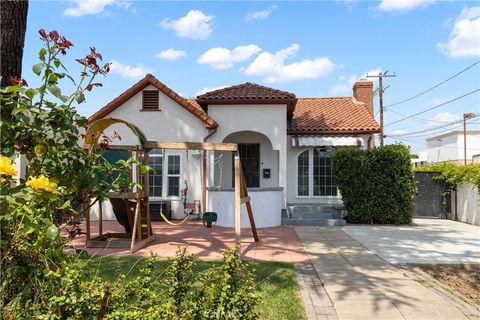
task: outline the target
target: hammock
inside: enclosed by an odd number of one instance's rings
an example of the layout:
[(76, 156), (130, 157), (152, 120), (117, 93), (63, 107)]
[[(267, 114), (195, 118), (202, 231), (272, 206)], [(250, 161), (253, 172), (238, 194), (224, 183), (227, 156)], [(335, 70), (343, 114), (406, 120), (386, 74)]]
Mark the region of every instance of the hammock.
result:
[(164, 212), (160, 212), (160, 214), (164, 221), (168, 224), (173, 226), (177, 226), (183, 224), (188, 220), (189, 216), (188, 214), (184, 219), (177, 223), (172, 222), (167, 219), (167, 217), (162, 213)]

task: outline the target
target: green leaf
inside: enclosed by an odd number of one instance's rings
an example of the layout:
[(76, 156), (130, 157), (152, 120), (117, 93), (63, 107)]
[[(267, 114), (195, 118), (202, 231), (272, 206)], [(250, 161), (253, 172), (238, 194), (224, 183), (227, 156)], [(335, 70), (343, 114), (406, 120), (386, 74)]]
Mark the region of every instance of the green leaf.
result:
[(50, 84), (52, 85), (47, 85), (47, 88), (55, 97), (60, 98), (61, 96), (61, 92), (60, 88), (56, 85)]
[(75, 97), (75, 101), (79, 104), (80, 104), (85, 101), (85, 97), (83, 93), (84, 92), (80, 92), (76, 94)]
[(61, 65), (61, 61), (57, 59), (55, 60), (54, 61), (55, 68), (56, 66), (57, 68)]
[(47, 52), (45, 48), (41, 48), (39, 52), (39, 58), (41, 61), (45, 61), (46, 52)]
[(49, 76), (49, 80), (47, 80), (51, 83), (57, 83), (58, 79), (58, 78), (57, 74), (53, 73)]
[(31, 88), (27, 89), (25, 92), (25, 94), (31, 101), (35, 95), (35, 90)]
[(37, 75), (41, 75), (40, 74), (43, 68), (44, 64), (43, 62), (36, 64), (32, 67), (32, 71)]

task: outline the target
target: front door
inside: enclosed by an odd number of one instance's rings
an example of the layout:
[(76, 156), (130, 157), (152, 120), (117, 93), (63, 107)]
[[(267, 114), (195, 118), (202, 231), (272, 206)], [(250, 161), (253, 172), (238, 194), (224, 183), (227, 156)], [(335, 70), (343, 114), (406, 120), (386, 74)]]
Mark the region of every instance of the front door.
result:
[[(241, 161), (246, 183), (248, 188), (256, 188), (260, 187), (260, 144), (238, 144), (238, 148)], [(232, 186), (234, 186), (234, 170), (232, 170)], [(234, 168), (233, 161), (232, 163), (232, 168)]]

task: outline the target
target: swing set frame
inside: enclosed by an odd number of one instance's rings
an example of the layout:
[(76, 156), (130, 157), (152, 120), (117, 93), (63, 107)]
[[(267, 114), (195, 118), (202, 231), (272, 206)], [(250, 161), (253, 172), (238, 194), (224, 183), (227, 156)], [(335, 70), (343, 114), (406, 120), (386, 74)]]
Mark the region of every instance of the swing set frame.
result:
[[(129, 247), (131, 255), (155, 240), (151, 224), (149, 202), (149, 178), (148, 173), (141, 173), (138, 167), (135, 169), (131, 168), (128, 176), (129, 181), (133, 181), (133, 175), (137, 176), (135, 180), (141, 184), (142, 188), (135, 191), (129, 191), (120, 195), (118, 193), (108, 195), (110, 196), (123, 197), (128, 214), (130, 223), (132, 227), (131, 234), (125, 233), (103, 233), (102, 201), (98, 201), (99, 205), (98, 228), (99, 232), (98, 236), (92, 238), (90, 211), (87, 212), (86, 221), (87, 247), (99, 247), (122, 248)], [(234, 143), (211, 143), (144, 141), (142, 145), (132, 146), (121, 146), (117, 145), (109, 146), (109, 149), (124, 150), (128, 151), (129, 158), (135, 154), (137, 162), (147, 165), (149, 164), (149, 158), (147, 150), (152, 149), (175, 150), (228, 151), (235, 153), (234, 158), (235, 188), (235, 241), (240, 251), (241, 245), (241, 205), (245, 204), (249, 219), (251, 229), (254, 240), (258, 242), (259, 240), (252, 209), (238, 150), (238, 144)], [(99, 121), (105, 120), (116, 121), (123, 123), (130, 127), (133, 132), (132, 125), (123, 120), (111, 119), (100, 119)], [(129, 243), (125, 241), (110, 242), (110, 238), (130, 239)], [(145, 217), (146, 225), (142, 227), (142, 212), (145, 213)], [(133, 203), (134, 207), (133, 226), (131, 223), (132, 218), (130, 215), (133, 210)], [(93, 146), (86, 144), (85, 148), (91, 151)], [(143, 239), (143, 232), (146, 228), (146, 237)]]

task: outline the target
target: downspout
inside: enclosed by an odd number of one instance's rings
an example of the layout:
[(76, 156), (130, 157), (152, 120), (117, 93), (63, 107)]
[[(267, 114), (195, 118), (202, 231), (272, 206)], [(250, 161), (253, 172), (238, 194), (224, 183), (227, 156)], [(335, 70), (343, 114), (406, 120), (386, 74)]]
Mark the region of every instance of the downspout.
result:
[(371, 149), (371, 142), (373, 138), (373, 134), (371, 133), (370, 132), (369, 137), (367, 141), (367, 149)]
[[(207, 208), (206, 207), (206, 190), (207, 180), (206, 176), (207, 170), (207, 166), (206, 162), (207, 156), (207, 151), (203, 149), (202, 173), (203, 171), (202, 178), (202, 204), (203, 212), (206, 212)], [(217, 127), (214, 127), (208, 134), (208, 135), (203, 138), (203, 143), (207, 142), (210, 137), (217, 132)]]

